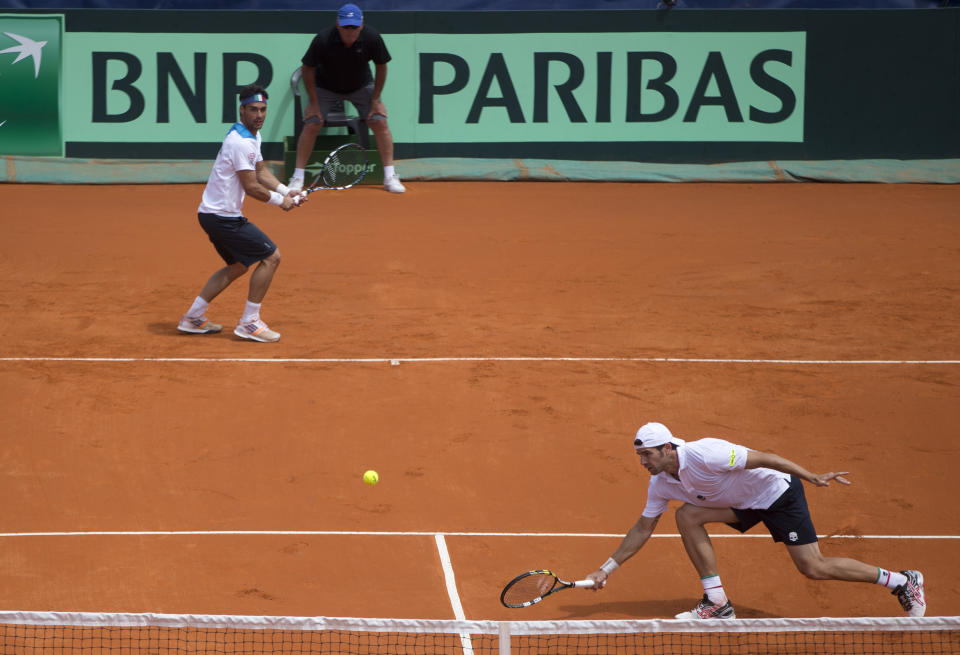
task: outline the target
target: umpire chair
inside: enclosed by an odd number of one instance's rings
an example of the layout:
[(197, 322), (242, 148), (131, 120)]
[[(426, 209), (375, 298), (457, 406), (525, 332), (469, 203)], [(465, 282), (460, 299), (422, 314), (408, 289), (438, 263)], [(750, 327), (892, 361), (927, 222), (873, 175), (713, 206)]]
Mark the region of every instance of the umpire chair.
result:
[[(369, 135), (368, 128), (365, 118), (358, 116), (347, 116), (343, 100), (335, 104), (324, 118), (324, 127), (347, 127), (348, 131), (356, 136), (357, 143), (366, 150), (369, 146)], [(299, 138), (303, 128), (303, 123), (300, 85), (302, 72), (301, 67), (297, 67), (291, 76), (290, 82), (294, 98), (294, 139), (295, 144)]]

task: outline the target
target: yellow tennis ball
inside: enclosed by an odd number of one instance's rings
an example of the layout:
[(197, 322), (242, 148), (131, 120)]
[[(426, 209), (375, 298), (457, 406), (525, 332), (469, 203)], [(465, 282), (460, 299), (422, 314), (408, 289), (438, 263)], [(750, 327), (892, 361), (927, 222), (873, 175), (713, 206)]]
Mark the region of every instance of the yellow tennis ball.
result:
[(377, 484), (379, 480), (379, 476), (377, 472), (373, 470), (367, 470), (363, 475), (363, 481), (368, 485), (372, 486)]

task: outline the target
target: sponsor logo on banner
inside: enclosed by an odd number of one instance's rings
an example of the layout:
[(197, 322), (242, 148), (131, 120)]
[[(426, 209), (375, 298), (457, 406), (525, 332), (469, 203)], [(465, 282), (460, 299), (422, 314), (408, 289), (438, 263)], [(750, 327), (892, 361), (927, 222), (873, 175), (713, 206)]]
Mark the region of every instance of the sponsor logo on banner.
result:
[(0, 96), (3, 100), (0, 104), (0, 155), (62, 156), (63, 150), (60, 110), (60, 86), (62, 17), (57, 15), (0, 15)]

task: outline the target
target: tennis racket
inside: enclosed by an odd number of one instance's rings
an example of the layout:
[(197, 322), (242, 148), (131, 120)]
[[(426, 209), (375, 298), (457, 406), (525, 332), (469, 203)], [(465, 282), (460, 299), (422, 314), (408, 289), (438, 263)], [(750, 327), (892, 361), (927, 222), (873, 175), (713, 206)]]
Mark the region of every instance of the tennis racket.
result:
[(518, 576), (509, 582), (502, 591), (500, 598), (502, 604), (509, 608), (518, 608), (530, 606), (539, 602), (548, 596), (563, 590), (574, 587), (591, 588), (595, 586), (594, 581), (589, 579), (572, 582), (564, 581), (548, 570), (532, 570)]
[(304, 198), (311, 193), (320, 190), (344, 190), (356, 185), (364, 178), (369, 168), (365, 149), (355, 143), (348, 143), (338, 147), (327, 156), (309, 188), (303, 190), (299, 198)]

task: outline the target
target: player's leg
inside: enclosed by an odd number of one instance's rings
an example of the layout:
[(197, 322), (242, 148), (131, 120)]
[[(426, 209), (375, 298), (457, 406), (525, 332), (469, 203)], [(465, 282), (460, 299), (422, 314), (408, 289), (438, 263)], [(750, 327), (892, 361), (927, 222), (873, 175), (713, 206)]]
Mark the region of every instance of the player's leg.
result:
[(258, 264), (251, 275), (249, 291), (243, 314), (234, 333), (243, 338), (261, 342), (275, 342), (280, 340), (280, 333), (270, 329), (260, 316), (261, 303), (265, 297), (280, 262), (280, 253), (278, 249)]
[(676, 512), (676, 519), (683, 543), (689, 557), (698, 573), (702, 577), (717, 575), (717, 565), (715, 552), (708, 534), (704, 526), (708, 523), (733, 523), (737, 521), (737, 517), (731, 509), (704, 508), (684, 503)]
[(739, 519), (732, 509), (718, 508), (706, 508), (685, 504), (676, 511), (676, 520), (685, 549), (700, 577), (704, 590), (704, 596), (693, 610), (679, 614), (675, 618), (690, 619), (735, 618), (734, 609), (727, 598), (719, 576), (715, 551), (705, 527), (707, 523), (735, 523)]
[(797, 569), (806, 577), (817, 580), (837, 580), (867, 582), (873, 582), (877, 579), (878, 571), (877, 567), (868, 565), (850, 558), (826, 557), (821, 554), (818, 542), (801, 545), (787, 545), (787, 549)]
[(222, 325), (211, 322), (206, 316), (207, 309), (212, 301), (228, 286), (236, 279), (244, 274), (247, 268), (243, 263), (235, 262), (216, 271), (207, 281), (178, 325), (178, 330), (182, 332), (197, 334), (219, 333), (222, 329)]
[(269, 288), (275, 273), (280, 264), (281, 258), (278, 248), (273, 253), (258, 264), (251, 276), (248, 301), (259, 304), (263, 301)]
[(249, 266), (257, 264), (251, 274), (248, 296), (242, 316), (233, 333), (242, 338), (260, 342), (274, 342), (280, 340), (280, 334), (270, 329), (260, 318), (261, 304), (268, 290), (281, 259), (277, 246), (254, 224), (244, 220), (242, 227), (236, 231), (232, 245), (238, 260)]
[(198, 220), (220, 256), (227, 265), (213, 274), (207, 281), (178, 325), (178, 331), (196, 334), (216, 333), (222, 331), (222, 326), (211, 322), (205, 315), (210, 303), (231, 283), (246, 272), (248, 266), (240, 261), (232, 247), (233, 232), (235, 223), (230, 220), (222, 220), (213, 214), (198, 214)]
[(819, 580), (836, 580), (875, 583), (890, 589), (892, 594), (896, 595), (903, 609), (911, 616), (923, 616), (926, 608), (926, 602), (923, 577), (920, 572), (911, 570), (896, 572), (870, 565), (851, 558), (833, 557), (825, 557), (820, 550), (817, 542), (796, 546), (787, 544), (787, 549), (798, 570), (808, 578)]
[(239, 261), (234, 263), (224, 267), (214, 273), (208, 280), (200, 292), (200, 297), (210, 304), (215, 298), (234, 281), (246, 273), (248, 267)]
[(804, 486), (798, 478), (792, 475), (788, 488), (780, 498), (766, 510), (762, 510), (763, 520), (775, 541), (784, 543), (797, 569), (808, 578), (819, 580), (837, 580), (876, 583), (890, 588), (897, 597), (905, 611), (914, 616), (923, 616), (926, 606), (922, 574), (916, 571), (893, 572), (867, 564), (851, 558), (824, 557), (819, 548), (818, 540), (806, 500)]
[(406, 190), (400, 181), (394, 165), (394, 144), (386, 116), (380, 113), (370, 114), (374, 86), (372, 83), (352, 93), (347, 98), (355, 107), (361, 117), (365, 117), (368, 125), (374, 136), (383, 166), (384, 182), (384, 188), (393, 193), (402, 193)]

